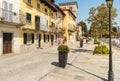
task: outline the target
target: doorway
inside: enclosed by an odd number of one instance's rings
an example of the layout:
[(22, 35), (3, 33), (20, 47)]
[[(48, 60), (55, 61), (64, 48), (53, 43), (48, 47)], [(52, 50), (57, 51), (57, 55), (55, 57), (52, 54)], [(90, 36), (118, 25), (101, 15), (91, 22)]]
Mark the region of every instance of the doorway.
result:
[(54, 36), (52, 34), (51, 36), (51, 45), (53, 45), (54, 40)]
[(38, 43), (37, 47), (40, 48), (41, 46), (41, 34), (37, 34), (37, 45)]
[(3, 54), (11, 53), (12, 51), (12, 33), (3, 33)]

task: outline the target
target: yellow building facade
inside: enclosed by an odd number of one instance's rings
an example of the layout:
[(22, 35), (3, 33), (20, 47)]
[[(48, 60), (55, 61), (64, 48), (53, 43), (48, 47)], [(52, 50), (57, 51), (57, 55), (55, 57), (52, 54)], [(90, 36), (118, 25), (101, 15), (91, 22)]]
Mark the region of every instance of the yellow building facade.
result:
[(72, 13), (70, 9), (62, 9), (66, 15), (63, 21), (63, 24), (65, 28), (65, 32), (64, 37), (68, 38), (67, 39), (67, 41), (75, 41), (76, 40), (75, 36), (76, 30), (75, 32), (76, 20), (76, 16)]
[(54, 16), (55, 14), (53, 13), (57, 11), (55, 7), (54, 6), (52, 1), (44, 0), (19, 0), (21, 1), (20, 4), (20, 10), (22, 14), (24, 14), (26, 21), (25, 20), (25, 25), (21, 27), (21, 44), (20, 42), (21, 46), (21, 52), (25, 52), (35, 50), (37, 48), (46, 48), (50, 46), (54, 45), (55, 35), (54, 31), (55, 27), (55, 20)]

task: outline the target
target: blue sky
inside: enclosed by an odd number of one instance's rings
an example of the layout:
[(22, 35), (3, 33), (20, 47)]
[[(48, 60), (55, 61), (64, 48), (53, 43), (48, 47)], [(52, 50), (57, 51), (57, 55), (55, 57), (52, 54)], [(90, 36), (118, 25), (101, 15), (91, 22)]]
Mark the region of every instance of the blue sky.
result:
[[(57, 4), (63, 2), (68, 2), (77, 1), (78, 3), (78, 17), (77, 22), (86, 20), (89, 16), (89, 10), (91, 7), (95, 7), (99, 6), (103, 3), (106, 3), (106, 0), (55, 0), (55, 1)], [(117, 21), (119, 26), (120, 26), (120, 0), (114, 0), (113, 5), (113, 7), (117, 8), (118, 11), (117, 12), (118, 15), (115, 21)], [(88, 25), (88, 30), (90, 25), (88, 23), (87, 22), (86, 24)]]

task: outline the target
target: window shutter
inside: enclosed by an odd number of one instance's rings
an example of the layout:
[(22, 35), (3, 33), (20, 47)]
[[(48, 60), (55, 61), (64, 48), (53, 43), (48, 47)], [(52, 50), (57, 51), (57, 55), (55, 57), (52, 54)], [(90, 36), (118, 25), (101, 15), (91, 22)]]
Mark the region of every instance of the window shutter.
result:
[(48, 36), (48, 43), (49, 41), (49, 34)]
[(13, 14), (12, 16), (13, 12), (12, 14), (13, 4), (9, 4), (9, 18), (8, 16), (10, 22), (11, 21), (12, 23)]
[(44, 33), (44, 42), (46, 42), (46, 35)]
[(8, 19), (8, 4), (5, 0), (3, 3), (3, 17), (4, 15), (6, 22)]
[(34, 43), (34, 34), (31, 34), (32, 38), (32, 43)]
[(26, 19), (27, 23), (31, 23), (31, 14), (27, 13), (26, 14)]
[(27, 42), (27, 35), (28, 34), (24, 33), (24, 39), (23, 40), (25, 45)]

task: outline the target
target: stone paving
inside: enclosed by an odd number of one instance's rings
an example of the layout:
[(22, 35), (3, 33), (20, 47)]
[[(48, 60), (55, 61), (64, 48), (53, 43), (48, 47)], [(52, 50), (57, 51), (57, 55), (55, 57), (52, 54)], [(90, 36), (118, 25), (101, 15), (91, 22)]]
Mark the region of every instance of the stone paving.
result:
[[(79, 42), (69, 42), (68, 44), (71, 50), (69, 54), (68, 63), (66, 67), (67, 68), (59, 68), (58, 65), (58, 56), (57, 47), (54, 47), (46, 49), (39, 49), (36, 51), (24, 54), (18, 54), (16, 55), (14, 54), (2, 56), (0, 58), (0, 81), (107, 81), (108, 71), (108, 55), (93, 55), (93, 50), (95, 46), (95, 45), (92, 44), (92, 42), (85, 44), (84, 44), (83, 48), (80, 48), (79, 46)], [(120, 50), (113, 48), (113, 55), (114, 81), (120, 81), (120, 54)]]

